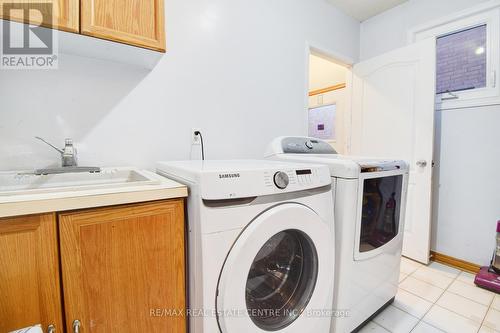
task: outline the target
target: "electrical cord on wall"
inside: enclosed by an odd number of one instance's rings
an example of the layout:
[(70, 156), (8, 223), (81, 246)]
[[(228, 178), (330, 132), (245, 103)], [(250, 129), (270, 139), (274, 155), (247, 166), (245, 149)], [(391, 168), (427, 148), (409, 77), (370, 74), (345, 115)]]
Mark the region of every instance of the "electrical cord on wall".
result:
[(195, 135), (200, 137), (201, 147), (202, 160), (204, 161), (205, 160), (204, 145), (202, 133), (199, 131), (195, 131), (194, 133)]

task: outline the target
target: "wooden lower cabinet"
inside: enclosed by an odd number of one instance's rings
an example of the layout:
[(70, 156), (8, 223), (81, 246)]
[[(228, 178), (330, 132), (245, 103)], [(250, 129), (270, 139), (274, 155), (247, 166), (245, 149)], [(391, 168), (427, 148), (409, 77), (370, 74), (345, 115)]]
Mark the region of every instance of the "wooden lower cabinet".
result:
[(144, 203), (84, 210), (58, 214), (54, 213), (10, 218), (0, 218), (0, 333), (8, 332), (41, 323), (44, 332), (48, 332), (48, 325), (54, 325), (56, 333), (74, 331), (73, 324), (76, 319), (80, 321), (79, 332), (115, 332), (186, 333), (186, 323), (184, 225), (184, 199), (176, 199)]
[(183, 199), (88, 210), (59, 214), (61, 261), (66, 324), (69, 332), (77, 319), (81, 323), (80, 332), (162, 332), (181, 333), (186, 331), (185, 304), (184, 214)]
[(54, 325), (56, 332), (64, 332), (63, 327), (59, 271), (56, 214), (50, 214), (34, 215), (11, 218), (0, 218), (0, 333), (8, 332), (41, 323), (45, 333), (49, 325)]

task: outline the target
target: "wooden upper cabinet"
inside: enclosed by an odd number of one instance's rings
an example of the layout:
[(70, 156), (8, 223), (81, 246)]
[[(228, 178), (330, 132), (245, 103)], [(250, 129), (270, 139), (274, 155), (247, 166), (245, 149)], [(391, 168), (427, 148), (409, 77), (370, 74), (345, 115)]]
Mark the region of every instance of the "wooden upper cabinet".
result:
[(0, 219), (0, 332), (7, 332), (42, 323), (44, 333), (50, 325), (54, 325), (57, 332), (63, 332), (58, 252), (58, 241), (55, 214), (43, 214)]
[[(4, 0), (0, 0), (0, 18), (26, 23), (34, 24), (56, 29), (72, 32), (79, 32), (79, 12), (80, 4), (79, 0)], [(24, 10), (28, 5), (30, 10)]]
[(81, 33), (87, 35), (120, 42), (164, 52), (165, 51), (164, 0), (81, 0)]
[(77, 33), (164, 52), (165, 48), (164, 0), (14, 0), (0, 0), (0, 18), (52, 28)]
[[(61, 255), (64, 291), (64, 302), (67, 327), (72, 328), (75, 320), (81, 321), (81, 332), (113, 332), (130, 333), (143, 332), (182, 333), (186, 331), (185, 305), (184, 204), (182, 199), (94, 209), (59, 214)], [(156, 309), (161, 309), (162, 316), (154, 315)]]

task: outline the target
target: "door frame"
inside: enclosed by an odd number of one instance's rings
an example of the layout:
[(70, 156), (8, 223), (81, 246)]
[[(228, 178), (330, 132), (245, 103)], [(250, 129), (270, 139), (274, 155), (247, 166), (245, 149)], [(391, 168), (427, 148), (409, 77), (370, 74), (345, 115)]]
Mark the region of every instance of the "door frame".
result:
[(303, 123), (306, 130), (307, 130), (309, 105), (309, 70), (309, 58), (311, 54), (325, 59), (339, 65), (347, 68), (346, 79), (345, 95), (345, 108), (343, 118), (342, 130), (343, 136), (343, 149), (346, 155), (351, 153), (351, 142), (352, 114), (351, 109), (352, 89), (352, 68), (356, 61), (352, 58), (338, 52), (332, 50), (327, 47), (306, 40), (305, 54), (304, 79), (305, 84), (304, 91), (304, 102)]

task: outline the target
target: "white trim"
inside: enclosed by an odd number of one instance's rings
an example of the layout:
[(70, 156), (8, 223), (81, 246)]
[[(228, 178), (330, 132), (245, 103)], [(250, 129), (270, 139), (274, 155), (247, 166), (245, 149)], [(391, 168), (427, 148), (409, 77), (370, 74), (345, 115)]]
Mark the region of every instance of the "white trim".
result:
[(500, 104), (500, 88), (498, 82), (498, 77), (500, 69), (500, 0), (492, 0), (480, 5), (466, 9), (437, 20), (421, 25), (409, 30), (408, 35), (408, 43), (410, 44), (420, 40), (431, 38), (435, 39), (445, 34), (454, 32), (486, 24), (487, 28), (487, 86), (483, 88), (457, 92), (453, 93), (458, 99), (440, 100), (444, 93), (437, 97), (436, 110), (442, 110), (473, 107), (496, 104)]
[(350, 57), (344, 55), (340, 53), (319, 45), (315, 43), (311, 42), (306, 42), (306, 47), (309, 54), (311, 54), (322, 57), (339, 65), (349, 68), (355, 63), (354, 59)]
[(348, 155), (352, 154), (352, 132), (353, 124), (352, 113), (352, 109), (353, 89), (352, 91), (354, 75), (352, 69), (347, 72), (346, 78), (346, 91), (345, 104), (344, 125), (345, 133), (344, 131), (345, 138), (344, 147), (344, 154)]
[(426, 23), (421, 25), (416, 26), (408, 31), (408, 44), (413, 44), (416, 40), (416, 35), (422, 32), (433, 29), (446, 24), (451, 23), (464, 18), (500, 7), (500, 0), (491, 0), (476, 6), (465, 9), (449, 15)]

